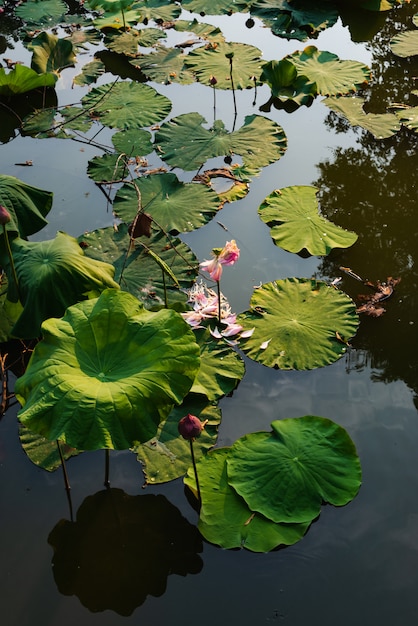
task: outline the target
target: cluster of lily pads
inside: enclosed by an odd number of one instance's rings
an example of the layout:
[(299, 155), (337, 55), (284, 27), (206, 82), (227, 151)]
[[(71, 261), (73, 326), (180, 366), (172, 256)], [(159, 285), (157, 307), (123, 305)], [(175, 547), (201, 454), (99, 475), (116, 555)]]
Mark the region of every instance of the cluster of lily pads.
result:
[[(248, 310), (233, 318), (242, 331), (236, 343), (221, 332), (222, 313), (201, 317), (199, 325), (187, 323), (196, 311), (189, 295), (199, 275), (199, 260), (177, 235), (199, 228), (213, 218), (226, 202), (237, 201), (247, 193), (253, 176), (286, 153), (287, 141), (283, 128), (263, 115), (249, 115), (240, 129), (229, 131), (217, 118), (209, 129), (200, 113), (187, 113), (165, 121), (171, 110), (171, 102), (145, 81), (189, 83), (197, 80), (213, 90), (253, 88), (267, 82), (273, 95), (261, 112), (273, 106), (292, 111), (297, 106), (310, 104), (316, 95), (326, 95), (331, 108), (362, 87), (370, 78), (370, 69), (360, 63), (341, 60), (312, 46), (278, 61), (261, 62), (261, 52), (250, 45), (226, 42), (218, 29), (198, 21), (178, 20), (182, 8), (198, 12), (249, 11), (279, 34), (292, 33), (298, 21), (301, 40), (332, 23), (339, 3), (326, 1), (307, 12), (305, 2), (199, 2), (90, 0), (91, 13), (84, 13), (83, 29), (74, 27), (61, 0), (26, 1), (13, 10), (25, 23), (26, 33), (35, 25), (67, 27), (65, 39), (48, 32), (28, 36), (33, 54), (31, 68), (0, 69), (0, 96), (12, 111), (14, 99), (40, 89), (55, 99), (53, 87), (59, 72), (74, 63), (77, 49), (102, 40), (107, 49), (84, 67), (74, 84), (93, 84), (118, 56), (131, 80), (93, 87), (81, 100), (81, 106), (36, 105), (20, 125), (20, 131), (38, 137), (85, 138), (93, 124), (117, 129), (104, 154), (89, 161), (88, 176), (110, 190), (118, 227), (103, 228), (74, 238), (60, 232), (52, 241), (30, 242), (26, 238), (42, 229), (52, 205), (52, 195), (7, 175), (0, 175), (0, 202), (12, 217), (5, 227), (11, 243), (12, 265), (4, 234), (0, 239), (0, 265), (3, 269), (1, 340), (40, 338), (26, 371), (16, 382), (16, 394), (21, 404), (21, 443), (35, 463), (52, 471), (61, 463), (53, 447), (56, 439), (64, 444), (65, 457), (89, 449), (130, 449), (139, 457), (148, 483), (161, 483), (185, 475), (190, 465), (189, 448), (176, 429), (180, 419), (189, 412), (206, 424), (195, 448), (202, 494), (199, 528), (207, 539), (224, 547), (244, 546), (258, 552), (293, 543), (303, 536), (324, 500), (340, 506), (355, 496), (360, 484), (360, 467), (355, 448), (345, 430), (325, 418), (310, 416), (272, 422), (273, 432), (247, 435), (228, 450), (213, 450), (221, 417), (217, 402), (236, 388), (245, 371), (242, 353), (265, 366), (283, 369), (310, 369), (327, 365), (342, 357), (359, 324), (355, 305), (347, 295), (321, 280), (294, 277), (264, 284), (254, 290)], [(272, 191), (259, 206), (259, 214), (277, 245), (291, 252), (322, 256), (355, 243), (357, 237), (320, 216), (314, 187), (294, 186)], [(159, 44), (171, 28), (194, 36), (190, 52)], [(168, 167), (197, 172), (192, 182), (184, 183), (172, 172), (147, 165), (150, 154), (157, 154)], [(377, 116), (364, 113), (371, 132), (382, 134), (390, 122)], [(225, 164), (214, 170), (201, 170), (208, 158), (225, 157)], [(227, 192), (216, 192), (212, 184), (219, 177), (231, 181)], [(375, 10), (385, 10), (400, 2), (370, 3)], [(282, 492), (284, 474), (291, 482), (291, 498)], [(340, 479), (334, 489), (328, 488), (331, 469)], [(219, 307), (231, 313), (219, 289)], [(144, 46), (153, 48), (151, 54), (137, 51)], [(185, 481), (193, 489), (192, 474)], [(301, 490), (301, 482), (313, 489)]]

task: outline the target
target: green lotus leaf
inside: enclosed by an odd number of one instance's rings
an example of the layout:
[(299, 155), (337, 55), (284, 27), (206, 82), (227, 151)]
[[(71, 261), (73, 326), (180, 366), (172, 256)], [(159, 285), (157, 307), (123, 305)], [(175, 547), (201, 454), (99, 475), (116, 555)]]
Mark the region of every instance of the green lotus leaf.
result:
[(99, 30), (116, 29), (124, 29), (137, 24), (141, 17), (136, 10), (132, 10), (116, 13), (104, 13), (93, 21), (95, 28)]
[(18, 415), (22, 423), (35, 432), (51, 440), (62, 440), (73, 448), (90, 450), (102, 448), (121, 449), (131, 448), (138, 442), (145, 442), (155, 436), (159, 423), (168, 416), (174, 404), (180, 404), (190, 388), (199, 368), (199, 349), (192, 332), (178, 313), (164, 308), (157, 313), (147, 311), (131, 294), (113, 289), (107, 289), (98, 298), (84, 301), (68, 308), (63, 318), (46, 320), (42, 327), (43, 340), (36, 345), (25, 374), (16, 381), (16, 396), (23, 406)]
[(71, 106), (66, 106), (60, 109), (60, 115), (62, 116), (65, 126), (65, 130), (74, 130), (83, 132), (87, 132), (91, 127), (93, 122), (91, 118), (85, 110), (79, 107)]
[(120, 181), (126, 178), (128, 171), (129, 171), (124, 158), (122, 158), (117, 154), (105, 154), (100, 156), (95, 157), (88, 162), (87, 175), (93, 180), (98, 183)]
[[(198, 48), (188, 54), (184, 61), (185, 67), (193, 71), (199, 82), (210, 86), (213, 76), (217, 81), (214, 88), (221, 89), (244, 89), (254, 87), (255, 82), (254, 77), (258, 80), (261, 72), (261, 50), (255, 47), (244, 43), (222, 42)], [(232, 84), (230, 74), (231, 62), (232, 64)]]
[(258, 210), (259, 217), (269, 226), (271, 236), (275, 244), (290, 252), (296, 253), (306, 250), (312, 255), (325, 256), (334, 248), (346, 248), (352, 246), (356, 241), (358, 237), (355, 233), (347, 231), (319, 215), (317, 197), (318, 189), (312, 186), (291, 186), (274, 191), (264, 199)]
[(367, 66), (357, 61), (340, 60), (337, 55), (324, 51), (320, 51), (314, 46), (309, 46), (302, 51), (298, 51), (284, 58), (295, 64), (298, 74), (306, 76), (311, 82), (316, 82), (318, 93), (322, 95), (340, 95), (356, 91), (370, 80), (371, 72)]
[(207, 129), (202, 126), (207, 121), (198, 113), (187, 113), (174, 118), (162, 125), (155, 137), (155, 142), (159, 149), (161, 158), (173, 167), (177, 167), (187, 170), (199, 169), (208, 159), (219, 156), (227, 156), (235, 153), (241, 155), (245, 165), (256, 170), (276, 161), (283, 155), (287, 147), (287, 140), (283, 130), (278, 124), (264, 117), (256, 115), (246, 116), (242, 127), (235, 131), (229, 133), (220, 119), (216, 121), (211, 129)]
[(76, 50), (88, 51), (90, 47), (86, 44), (98, 45), (102, 39), (101, 33), (97, 29), (93, 28), (89, 28), (85, 27), (84, 29), (80, 29), (72, 30), (68, 36), (64, 38), (71, 42)]
[(73, 45), (68, 39), (60, 39), (54, 35), (43, 32), (32, 40), (28, 47), (33, 53), (31, 64), (31, 68), (35, 70), (38, 74), (49, 72), (58, 72), (67, 67), (73, 67), (76, 60)]
[(88, 0), (88, 4), (92, 10), (98, 8), (110, 13), (118, 13), (124, 10), (132, 5), (132, 0)]
[[(219, 198), (211, 188), (198, 183), (182, 183), (173, 172), (146, 176), (139, 178), (134, 181), (141, 195), (141, 205), (144, 211), (150, 214), (165, 231), (173, 234), (192, 231), (202, 226), (212, 219), (221, 206)], [(129, 223), (133, 221), (138, 211), (138, 199), (137, 194), (132, 184), (125, 184), (117, 193), (114, 200), (113, 208), (116, 215), (124, 221)]]
[(245, 372), (245, 365), (243, 360), (239, 354), (229, 345), (221, 341), (214, 340), (211, 335), (208, 329), (195, 330), (195, 336), (201, 350), (201, 365), (191, 390), (194, 394), (202, 394), (211, 401), (217, 401), (222, 397), (232, 392), (237, 386), (244, 376)]
[(418, 106), (414, 106), (416, 107), (411, 107), (399, 110), (395, 112), (396, 115), (400, 122), (409, 129), (415, 131), (413, 132), (418, 133)]
[(206, 399), (189, 392), (180, 406), (174, 407), (167, 419), (160, 424), (156, 436), (146, 443), (135, 446), (133, 450), (142, 464), (147, 484), (158, 484), (168, 482), (184, 476), (191, 464), (190, 442), (179, 435), (178, 426), (180, 419), (189, 413), (199, 418), (201, 422), (208, 421), (199, 437), (193, 444), (194, 455), (197, 461), (207, 453), (216, 443), (221, 416), (221, 410), (210, 404)]
[[(47, 471), (52, 472), (61, 467), (62, 465), (56, 441), (50, 441), (44, 437), (34, 433), (24, 426), (20, 424), (19, 432), (19, 436), (22, 447), (29, 459), (36, 465)], [(73, 456), (77, 456), (81, 451), (65, 444), (61, 444), (61, 451), (65, 461)]]
[(17, 238), (12, 241), (11, 247), (18, 280), (21, 299), (24, 309), (12, 330), (12, 336), (26, 339), (35, 338), (40, 335), (42, 322), (50, 317), (60, 317), (67, 307), (85, 298), (89, 291), (98, 293), (109, 287), (118, 288), (118, 284), (113, 280), (114, 268), (109, 264), (86, 257), (75, 239), (60, 231), (54, 239), (40, 242), (30, 242)]
[[(57, 109), (55, 108), (49, 108), (51, 109), (38, 110), (25, 117), (21, 126), (22, 132), (29, 135), (41, 138), (49, 136), (55, 136), (56, 119)], [(60, 132), (61, 128), (57, 131)]]
[(53, 73), (39, 74), (34, 70), (21, 64), (16, 64), (14, 69), (6, 72), (5, 68), (0, 68), (0, 96), (4, 96), (8, 97), (28, 92), (38, 88), (49, 87), (54, 87), (57, 79), (57, 75)]
[(142, 22), (146, 21), (147, 22), (151, 20), (158, 22), (170, 22), (177, 19), (181, 13), (181, 9), (180, 5), (170, 0), (139, 0), (133, 4), (133, 7)]
[(271, 103), (277, 108), (284, 108), (287, 112), (292, 112), (301, 105), (310, 106), (317, 94), (316, 83), (309, 81), (306, 77), (298, 75), (295, 65), (288, 60), (284, 59), (278, 61), (270, 61), (262, 66), (262, 71), (260, 80), (267, 83), (271, 87), (272, 96), (271, 100), (259, 109), (263, 111), (270, 111)]
[(271, 433), (265, 432), (252, 433), (242, 437), (234, 443), (227, 457), (227, 470), (228, 482), (246, 502), (249, 508), (276, 522), (296, 523), (309, 522), (319, 515), (323, 501), (337, 506), (343, 506), (352, 500), (358, 493), (361, 483), (361, 466), (354, 444), (345, 429), (329, 419), (311, 415), (302, 417), (273, 421)]
[(251, 12), (252, 16), (262, 19), (265, 25), (269, 27), (274, 35), (290, 39), (297, 39), (303, 41), (309, 38), (315, 38), (323, 30), (332, 26), (337, 22), (338, 16), (338, 11), (332, 2), (325, 0), (317, 0), (313, 6), (311, 0), (256, 0), (251, 6)]
[[(45, 217), (50, 211), (52, 206), (53, 196), (52, 192), (46, 191), (27, 184), (13, 176), (5, 175), (0, 175), (0, 204), (4, 206), (9, 212), (11, 216), (11, 220), (6, 226), (9, 233), (25, 238), (39, 231), (48, 223)], [(0, 240), (2, 242), (2, 234)]]
[(194, 82), (194, 76), (192, 72), (184, 68), (184, 62), (187, 57), (180, 48), (168, 48), (161, 46), (159, 49), (152, 53), (138, 55), (135, 59), (131, 61), (132, 65), (139, 68), (148, 79), (158, 83), (167, 84), (173, 83), (190, 84)]
[[(281, 545), (293, 545), (302, 538), (311, 522), (298, 523), (275, 523), (260, 514), (250, 510), (246, 503), (228, 483), (227, 462), (231, 448), (221, 448), (210, 452), (197, 463), (197, 468), (202, 500), (198, 528), (205, 539), (226, 549), (239, 548), (245, 548), (254, 552), (267, 552)], [(193, 470), (189, 469), (184, 483), (195, 492), (196, 488)]]
[(218, 27), (198, 21), (195, 19), (190, 21), (186, 20), (177, 20), (173, 25), (174, 29), (179, 32), (188, 32), (193, 33), (201, 39), (205, 40), (209, 40), (212, 42), (218, 42), (225, 41), (224, 35)]
[(132, 29), (128, 31), (123, 31), (116, 29), (115, 30), (106, 32), (106, 34), (104, 42), (107, 48), (118, 54), (124, 54), (128, 56), (134, 56), (137, 54), (139, 42), (139, 31)]
[(11, 336), (11, 330), (22, 312), (23, 308), (20, 302), (11, 302), (7, 297), (8, 285), (7, 276), (4, 274), (0, 276), (0, 343), (8, 341)]
[(119, 131), (112, 135), (112, 142), (117, 152), (126, 154), (128, 157), (143, 156), (149, 154), (153, 151), (152, 136), (149, 131), (141, 130), (130, 130), (126, 131)]
[(181, 0), (182, 7), (186, 10), (195, 13), (214, 15), (230, 14), (236, 12), (245, 12), (250, 4), (250, 0), (210, 0), (210, 3), (206, 0)]
[(251, 337), (240, 343), (240, 349), (252, 359), (269, 367), (284, 369), (308, 370), (327, 365), (336, 361), (346, 352), (347, 346), (346, 342), (355, 334), (358, 326), (358, 318), (355, 305), (347, 295), (324, 282), (305, 278), (289, 278), (264, 284), (255, 290), (250, 301), (251, 309), (238, 316), (237, 321), (247, 329), (255, 328)]
[(89, 85), (96, 82), (99, 77), (106, 72), (105, 64), (100, 60), (97, 59), (85, 64), (82, 69), (81, 73), (75, 76), (73, 80), (73, 84), (81, 86), (85, 85)]
[(99, 117), (101, 122), (106, 126), (124, 129), (134, 129), (152, 125), (160, 121), (169, 114), (171, 107), (171, 101), (148, 85), (132, 82), (121, 82), (113, 85), (107, 84), (93, 89), (81, 99), (82, 104), (85, 108), (92, 109)]
[(167, 33), (161, 29), (149, 27), (150, 28), (143, 28), (138, 31), (139, 41), (139, 45), (142, 47), (153, 47), (159, 43), (161, 39), (167, 39)]
[(15, 10), (17, 16), (21, 18), (28, 25), (37, 27), (38, 29), (41, 25), (51, 27), (61, 22), (69, 7), (61, 0), (29, 0), (18, 5)]
[(397, 56), (405, 58), (408, 57), (418, 55), (418, 29), (413, 31), (407, 31), (397, 34), (390, 42), (390, 47), (392, 52)]
[[(198, 260), (188, 246), (177, 239), (164, 235), (161, 231), (153, 232), (151, 238), (141, 237), (135, 240), (134, 248), (131, 249), (127, 225), (121, 224), (116, 232), (112, 227), (97, 230), (83, 235), (79, 238), (87, 256), (113, 264), (116, 270), (115, 280), (120, 281), (123, 289), (128, 291), (140, 300), (146, 307), (151, 308), (165, 305), (164, 285), (166, 288), (168, 304), (171, 305), (175, 302), (186, 302), (187, 296), (184, 290), (190, 288), (198, 272)], [(167, 274), (163, 278), (163, 272), (161, 267), (147, 251), (149, 249), (166, 263), (177, 279), (180, 289)]]
[(380, 114), (366, 113), (363, 108), (365, 101), (363, 98), (355, 97), (330, 97), (323, 100), (323, 103), (335, 112), (345, 117), (352, 126), (359, 126), (370, 132), (376, 139), (382, 139), (390, 137), (400, 130), (400, 124), (395, 114), (391, 113)]

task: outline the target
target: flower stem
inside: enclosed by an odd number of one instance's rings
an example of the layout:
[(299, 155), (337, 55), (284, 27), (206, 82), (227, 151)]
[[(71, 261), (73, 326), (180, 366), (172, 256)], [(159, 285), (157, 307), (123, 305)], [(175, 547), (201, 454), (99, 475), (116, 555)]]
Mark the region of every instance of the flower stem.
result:
[[(221, 326), (221, 299), (220, 282), (221, 281), (217, 280), (217, 284), (218, 302), (218, 317), (219, 327)], [(219, 330), (220, 332), (221, 328), (219, 328)]]
[(70, 519), (73, 523), (73, 511), (71, 495), (71, 488), (69, 482), (65, 461), (60, 444), (59, 439), (56, 440), (59, 456), (60, 456), (61, 464), (63, 472), (64, 481), (69, 507), (70, 515)]
[(15, 284), (19, 300), (21, 303), (21, 299), (17, 275), (15, 267), (11, 249), (7, 231), (5, 223), (3, 225), (3, 231), (4, 239), (6, 246), (7, 252), (10, 262), (13, 279)]
[(195, 477), (198, 496), (199, 506), (202, 503), (201, 496), (200, 486), (198, 476), (193, 446), (193, 439), (190, 439), (190, 448), (192, 461)]

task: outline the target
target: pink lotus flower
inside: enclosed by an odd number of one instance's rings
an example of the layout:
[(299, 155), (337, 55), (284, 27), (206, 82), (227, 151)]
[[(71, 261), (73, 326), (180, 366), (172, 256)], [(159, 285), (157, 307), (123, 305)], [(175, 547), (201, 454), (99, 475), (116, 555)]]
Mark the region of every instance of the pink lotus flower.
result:
[(223, 270), (222, 265), (232, 265), (239, 259), (240, 251), (236, 244), (236, 240), (226, 241), (224, 248), (220, 249), (213, 249), (212, 252), (215, 257), (211, 260), (206, 260), (200, 263), (200, 268), (204, 271), (208, 272), (213, 281), (219, 282)]

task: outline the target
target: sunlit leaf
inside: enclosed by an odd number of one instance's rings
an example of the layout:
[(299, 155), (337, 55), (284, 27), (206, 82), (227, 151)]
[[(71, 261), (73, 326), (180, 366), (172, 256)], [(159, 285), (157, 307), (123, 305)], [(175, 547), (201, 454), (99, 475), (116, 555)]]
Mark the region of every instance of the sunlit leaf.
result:
[(274, 191), (265, 198), (259, 208), (258, 213), (262, 220), (269, 226), (271, 236), (275, 244), (290, 252), (297, 253), (306, 249), (310, 254), (319, 256), (326, 255), (334, 248), (347, 248), (354, 244), (358, 237), (355, 233), (347, 231), (331, 222), (319, 214), (317, 198), (318, 189), (312, 186), (291, 186)]
[(413, 132), (418, 133), (418, 106), (410, 107), (394, 111), (401, 124), (405, 126), (409, 129), (415, 131)]
[(108, 49), (119, 54), (125, 54), (129, 56), (135, 56), (138, 50), (139, 40), (139, 32), (133, 28), (128, 31), (115, 30), (106, 33), (105, 40), (104, 42)]
[(205, 119), (198, 113), (189, 113), (178, 116), (163, 124), (156, 134), (155, 142), (161, 153), (161, 158), (172, 166), (188, 170), (197, 169), (209, 159), (218, 156), (225, 156), (235, 153), (241, 155), (245, 165), (249, 165), (254, 168), (261, 168), (279, 159), (285, 152), (287, 145), (286, 137), (282, 128), (273, 121), (261, 116), (253, 115), (245, 117), (244, 125), (236, 131), (229, 133), (221, 120), (217, 120), (211, 129), (204, 128)]
[(64, 68), (74, 66), (76, 59), (72, 43), (67, 39), (60, 39), (54, 35), (43, 32), (32, 40), (28, 47), (33, 53), (31, 64), (31, 68), (35, 70), (38, 74), (49, 72), (59, 72)]
[[(231, 42), (221, 42), (198, 48), (189, 53), (185, 59), (185, 66), (195, 74), (198, 81), (210, 86), (213, 77), (217, 81), (214, 86), (218, 89), (244, 89), (253, 87), (258, 80), (261, 72), (261, 50), (248, 44)], [(232, 67), (232, 82), (229, 74)]]
[(136, 59), (131, 61), (132, 65), (139, 68), (149, 79), (155, 82), (165, 84), (175, 83), (190, 84), (194, 82), (194, 77), (192, 72), (184, 68), (184, 61), (186, 57), (180, 48), (168, 48), (161, 46), (157, 51), (146, 54), (137, 55)]
[(346, 294), (331, 287), (325, 282), (304, 278), (289, 278), (264, 284), (259, 288), (255, 289), (250, 301), (250, 310), (239, 315), (236, 321), (247, 329), (255, 328), (251, 337), (240, 343), (240, 348), (250, 358), (267, 366), (287, 370), (291, 369), (306, 370), (325, 366), (339, 359), (347, 350), (347, 342), (356, 332), (358, 325), (358, 317), (354, 303)]
[(0, 96), (11, 96), (28, 92), (41, 87), (54, 87), (58, 76), (54, 73), (39, 74), (34, 70), (21, 64), (16, 64), (14, 69), (6, 72), (5, 68), (0, 68)]
[(182, 0), (181, 3), (183, 8), (193, 13), (207, 14), (210, 15), (229, 14), (240, 11), (245, 11), (248, 7), (251, 1), (247, 0), (210, 0), (210, 3), (206, 0)]
[(106, 71), (104, 63), (100, 60), (95, 59), (95, 60), (85, 64), (82, 69), (82, 72), (74, 77), (73, 83), (80, 86), (85, 85), (89, 85), (96, 82), (99, 77)]
[(394, 54), (400, 57), (406, 57), (418, 55), (418, 29), (413, 31), (407, 31), (397, 34), (390, 42), (390, 48)]
[(202, 40), (209, 40), (213, 42), (220, 42), (225, 40), (223, 33), (218, 27), (198, 21), (195, 19), (190, 21), (186, 20), (177, 20), (173, 25), (174, 29), (179, 32), (190, 32), (194, 34)]
[(292, 112), (302, 105), (310, 106), (317, 94), (316, 82), (311, 82), (304, 76), (299, 76), (294, 64), (288, 60), (283, 59), (280, 61), (270, 61), (262, 65), (262, 72), (260, 80), (266, 83), (270, 86), (272, 94), (272, 98), (267, 104), (260, 107), (262, 111), (270, 111), (272, 103), (277, 108), (284, 108), (287, 112)]
[(157, 22), (170, 22), (178, 18), (181, 13), (181, 6), (175, 2), (168, 0), (139, 0), (133, 4), (133, 8), (139, 17), (141, 22), (153, 20)]
[(316, 83), (318, 93), (322, 95), (339, 95), (356, 91), (370, 80), (371, 72), (367, 66), (357, 61), (340, 60), (337, 55), (324, 51), (320, 51), (314, 46), (309, 46), (303, 50), (284, 57), (294, 63), (299, 75), (304, 75), (312, 82)]
[[(22, 447), (29, 459), (36, 465), (47, 471), (52, 472), (61, 467), (61, 461), (56, 441), (51, 441), (29, 430), (26, 426), (20, 425), (19, 432), (19, 436)], [(62, 443), (61, 449), (64, 459), (67, 460), (73, 456), (78, 455), (81, 451)]]
[(144, 442), (155, 436), (159, 422), (168, 416), (173, 405), (180, 403), (189, 390), (199, 367), (199, 350), (192, 332), (179, 314), (166, 308), (156, 313), (148, 311), (129, 293), (108, 288), (98, 298), (85, 301), (68, 308), (63, 318), (53, 318), (44, 322), (42, 329), (43, 339), (36, 346), (25, 374), (16, 381), (16, 394), (22, 406), (19, 415), (20, 421), (30, 429), (51, 440), (59, 439), (78, 449), (97, 449), (101, 448), (124, 449), (132, 447), (137, 442)]
[(171, 101), (148, 85), (132, 82), (122, 82), (111, 85), (107, 84), (93, 89), (81, 99), (84, 107), (94, 110), (104, 125), (124, 129), (140, 128), (144, 126), (150, 126), (160, 121), (169, 114), (171, 107)]
[(329, 419), (311, 415), (305, 417), (277, 420), (272, 423), (272, 432), (259, 432), (246, 435), (234, 443), (227, 457), (227, 474), (229, 483), (245, 501), (251, 510), (255, 511), (276, 522), (309, 522), (319, 515), (323, 501), (338, 506), (343, 506), (352, 500), (357, 494), (361, 484), (361, 466), (354, 444), (345, 429)]
[[(186, 232), (197, 229), (212, 219), (220, 207), (220, 202), (216, 193), (209, 187), (196, 183), (182, 183), (174, 173), (162, 173), (139, 178), (134, 181), (140, 191), (142, 208), (153, 217), (156, 221), (165, 231), (175, 234), (182, 232)], [(128, 223), (133, 221), (138, 210), (137, 194), (132, 184), (125, 184), (117, 193), (114, 200), (114, 212), (119, 218)]]
[(400, 124), (395, 114), (391, 113), (378, 114), (366, 113), (363, 108), (365, 101), (363, 98), (355, 97), (330, 97), (323, 100), (323, 103), (336, 113), (341, 114), (347, 119), (352, 126), (359, 126), (370, 132), (376, 139), (382, 139), (390, 137), (400, 130)]
[(174, 407), (167, 419), (159, 425), (157, 434), (150, 441), (134, 447), (133, 451), (137, 454), (139, 460), (142, 464), (147, 483), (156, 484), (167, 482), (184, 475), (191, 464), (190, 442), (179, 435), (178, 426), (180, 419), (189, 413), (199, 418), (201, 422), (208, 421), (198, 439), (193, 443), (195, 458), (199, 459), (215, 445), (217, 438), (217, 433), (221, 418), (221, 413), (220, 409), (208, 403), (206, 398), (189, 393), (179, 407)]
[[(267, 552), (281, 545), (292, 545), (301, 539), (309, 526), (309, 522), (297, 524), (277, 524), (263, 516), (250, 510), (246, 503), (228, 483), (227, 464), (230, 448), (219, 448), (209, 453), (197, 463), (197, 468), (202, 499), (198, 528), (205, 539), (226, 549), (239, 548), (245, 548), (254, 552)], [(184, 483), (196, 493), (196, 485), (193, 470), (189, 469)]]

